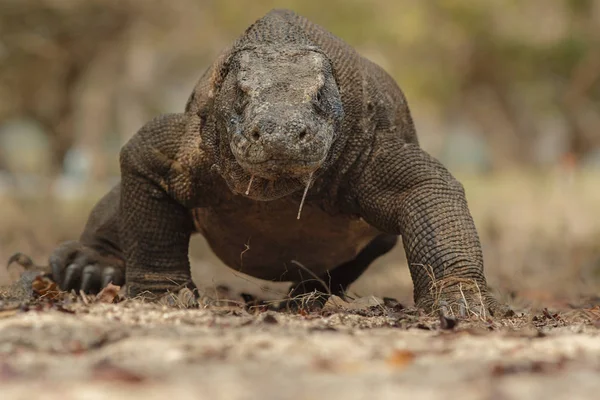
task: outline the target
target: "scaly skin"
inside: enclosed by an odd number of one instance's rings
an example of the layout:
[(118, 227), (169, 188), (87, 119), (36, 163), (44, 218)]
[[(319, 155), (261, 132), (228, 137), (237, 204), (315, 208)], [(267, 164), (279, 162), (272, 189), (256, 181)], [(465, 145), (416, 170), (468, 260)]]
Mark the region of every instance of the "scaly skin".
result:
[(315, 281), (328, 282), (330, 292), (342, 294), (376, 258), (392, 249), (399, 234), (402, 238), (413, 280), (415, 303), (428, 311), (444, 307), (499, 315), (510, 311), (490, 297), (483, 271), (481, 245), (460, 183), (437, 161), (420, 148), (406, 100), (395, 82), (379, 67), (358, 55), (351, 47), (322, 28), (289, 11), (274, 10), (251, 26), (204, 74), (191, 95), (184, 113), (160, 116), (148, 123), (123, 147), (120, 158), (122, 181), (94, 208), (80, 241), (63, 244), (50, 258), (54, 276), (64, 287), (96, 292), (109, 280), (127, 284), (129, 295), (160, 294), (183, 287), (193, 288), (188, 257), (189, 237), (197, 231), (203, 234), (214, 252), (228, 266), (260, 278), (295, 282), (293, 295), (319, 288)]

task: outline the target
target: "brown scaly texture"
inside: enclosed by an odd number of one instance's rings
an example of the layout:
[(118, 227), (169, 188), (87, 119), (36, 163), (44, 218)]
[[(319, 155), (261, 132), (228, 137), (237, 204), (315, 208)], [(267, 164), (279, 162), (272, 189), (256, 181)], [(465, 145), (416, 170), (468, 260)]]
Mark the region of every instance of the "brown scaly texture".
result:
[[(202, 232), (213, 250), (226, 265), (259, 278), (295, 282), (294, 295), (317, 289), (341, 294), (378, 257), (391, 249), (401, 234), (412, 276), (416, 304), (428, 310), (447, 307), (458, 313), (507, 313), (487, 292), (480, 242), (460, 183), (439, 162), (420, 149), (407, 103), (398, 86), (381, 68), (358, 55), (349, 45), (306, 19), (286, 10), (273, 10), (250, 27), (203, 75), (187, 102), (185, 113), (161, 116), (148, 123), (121, 150), (122, 182), (95, 207), (80, 241), (61, 245), (50, 258), (54, 276), (63, 287), (97, 291), (110, 280), (121, 283), (123, 270), (130, 295), (170, 292), (184, 286), (192, 288), (188, 256), (189, 235)], [(300, 220), (295, 220), (305, 187), (309, 189)], [(285, 77), (288, 70), (299, 65), (309, 72)], [(316, 165), (305, 161), (322, 151), (327, 156)]]

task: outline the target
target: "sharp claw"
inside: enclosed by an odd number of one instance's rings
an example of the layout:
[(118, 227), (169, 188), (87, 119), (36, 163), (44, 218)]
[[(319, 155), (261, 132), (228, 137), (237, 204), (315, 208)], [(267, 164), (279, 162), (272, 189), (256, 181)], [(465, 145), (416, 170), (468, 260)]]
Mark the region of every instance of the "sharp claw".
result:
[(450, 316), (451, 314), (451, 310), (450, 310), (448, 302), (444, 300), (440, 300), (439, 304), (440, 308), (441, 311), (444, 316)]
[(116, 271), (114, 267), (109, 267), (105, 268), (102, 274), (102, 288), (106, 287), (110, 283), (115, 281), (115, 275)]
[(199, 305), (198, 299), (198, 295), (197, 291), (186, 287), (180, 290), (178, 294), (178, 298), (181, 304), (183, 304), (185, 308), (197, 308)]
[(24, 254), (18, 252), (18, 253), (13, 254), (9, 259), (7, 263), (7, 269), (9, 268), (11, 264), (16, 262), (18, 264), (25, 270), (31, 269), (34, 265), (34, 264), (30, 257)]
[(51, 275), (53, 280), (58, 283), (61, 282), (61, 266), (56, 262), (52, 262), (50, 263), (51, 271)]
[(97, 266), (91, 265), (87, 265), (83, 270), (81, 277), (81, 282), (80, 289), (85, 293), (89, 293), (94, 285), (95, 274), (97, 273)]
[(123, 270), (116, 267), (114, 268), (113, 279), (113, 284), (120, 286), (121, 286), (125, 283), (124, 281), (124, 277)]
[(76, 284), (80, 277), (81, 266), (73, 263), (68, 266), (65, 270), (65, 276), (63, 281), (62, 290), (69, 290), (73, 289), (77, 286)]

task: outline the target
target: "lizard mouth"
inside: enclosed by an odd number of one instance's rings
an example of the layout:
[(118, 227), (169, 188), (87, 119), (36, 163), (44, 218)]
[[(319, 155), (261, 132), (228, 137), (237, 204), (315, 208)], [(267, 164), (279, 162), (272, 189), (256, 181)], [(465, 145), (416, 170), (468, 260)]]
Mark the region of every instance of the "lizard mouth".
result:
[[(315, 169), (306, 175), (293, 179), (287, 179), (288, 183), (294, 185), (300, 183), (304, 188), (302, 198), (298, 210), (297, 219), (300, 219), (302, 210), (308, 191), (312, 185)], [(258, 191), (262, 194), (273, 192), (278, 181), (274, 181), (258, 178), (261, 183), (254, 186), (262, 186)], [(252, 187), (255, 180), (255, 175), (250, 175), (246, 189), (243, 194), (247, 197), (261, 199), (260, 195), (258, 196), (251, 194)]]
[(324, 158), (316, 161), (303, 161), (276, 159), (271, 159), (264, 161), (255, 163), (241, 160), (237, 160), (239, 164), (249, 175), (263, 178), (269, 181), (275, 181), (282, 178), (287, 179), (302, 178), (315, 172), (324, 163)]

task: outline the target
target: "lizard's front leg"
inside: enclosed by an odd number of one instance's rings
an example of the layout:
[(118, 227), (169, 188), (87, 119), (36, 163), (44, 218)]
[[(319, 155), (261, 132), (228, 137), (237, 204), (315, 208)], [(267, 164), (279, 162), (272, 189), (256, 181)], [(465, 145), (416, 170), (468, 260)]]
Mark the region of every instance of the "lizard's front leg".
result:
[(463, 187), (440, 163), (414, 144), (404, 143), (398, 136), (378, 137), (371, 157), (351, 188), (359, 210), (364, 219), (384, 232), (401, 235), (409, 264), (414, 287), (414, 296), (416, 305), (429, 311), (447, 308), (456, 314), (501, 315), (509, 314), (510, 310), (499, 303), (489, 294), (483, 269), (483, 256), (477, 232), (468, 208)]
[(188, 257), (189, 240), (194, 226), (186, 209), (174, 200), (162, 189), (142, 176), (125, 172), (122, 177), (123, 186), (121, 204), (120, 234), (126, 258), (126, 274), (127, 294), (133, 296), (144, 292), (161, 293), (191, 283), (190, 267)]
[(160, 117), (150, 122), (123, 147), (120, 157), (121, 173), (121, 194), (119, 216), (119, 234), (125, 258), (127, 292), (129, 296), (144, 294), (161, 294), (167, 291), (174, 291), (186, 286), (193, 289), (188, 256), (189, 239), (194, 228), (189, 209), (201, 203), (203, 188), (203, 166), (207, 164), (200, 147), (199, 121), (193, 116), (174, 114)]

